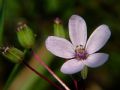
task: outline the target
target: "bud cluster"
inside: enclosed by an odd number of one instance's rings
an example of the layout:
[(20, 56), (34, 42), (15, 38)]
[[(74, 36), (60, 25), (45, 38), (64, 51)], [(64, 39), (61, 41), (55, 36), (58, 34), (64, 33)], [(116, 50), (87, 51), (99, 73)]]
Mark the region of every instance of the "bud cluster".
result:
[[(19, 24), (18, 22), (17, 33), (18, 40), (21, 46), (26, 49), (30, 49), (34, 46), (35, 40), (35, 36), (31, 29), (30, 30), (30, 26), (29, 28), (25, 23), (20, 22)], [(0, 47), (0, 49), (2, 52), (3, 56), (4, 56), (10, 60), (11, 61), (15, 63), (19, 63), (23, 61), (24, 57), (24, 52), (14, 47), (10, 47), (6, 46), (8, 47)]]

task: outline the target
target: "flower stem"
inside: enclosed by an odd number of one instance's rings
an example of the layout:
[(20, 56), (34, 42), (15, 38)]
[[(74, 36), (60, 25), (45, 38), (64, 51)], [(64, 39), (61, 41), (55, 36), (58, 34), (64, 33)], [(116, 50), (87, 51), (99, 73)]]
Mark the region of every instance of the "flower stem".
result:
[(30, 66), (29, 67), (29, 63), (28, 65), (27, 63), (23, 61), (23, 64), (35, 73), (42, 78), (55, 87), (59, 90), (63, 90), (63, 89), (53, 82), (43, 75), (35, 70), (35, 69)]
[(75, 90), (79, 90), (78, 87), (78, 82), (71, 74), (70, 76), (73, 82), (75, 89)]
[(48, 65), (44, 63), (38, 55), (34, 53), (33, 49), (32, 52), (32, 53), (35, 59), (45, 68), (46, 68), (53, 77), (66, 89), (64, 90), (70, 90), (68, 86), (55, 74), (49, 67)]
[(73, 80), (76, 90), (78, 90), (78, 83), (76, 79), (73, 79)]
[(9, 87), (12, 82), (13, 81), (17, 71), (20, 65), (21, 64), (16, 64), (13, 69), (12, 72), (11, 72), (9, 77), (3, 89), (4, 90), (8, 90)]
[(83, 80), (83, 90), (85, 90), (85, 80)]

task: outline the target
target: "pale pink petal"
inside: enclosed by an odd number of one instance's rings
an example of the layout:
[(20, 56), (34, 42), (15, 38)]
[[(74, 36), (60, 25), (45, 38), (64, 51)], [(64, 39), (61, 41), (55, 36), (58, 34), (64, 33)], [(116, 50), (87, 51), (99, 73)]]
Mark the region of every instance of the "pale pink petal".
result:
[(46, 47), (49, 51), (57, 56), (64, 58), (73, 58), (74, 56), (74, 52), (73, 45), (67, 40), (66, 39), (54, 36), (49, 36), (46, 41)]
[(94, 67), (98, 67), (104, 64), (108, 59), (108, 56), (110, 55), (103, 53), (93, 53), (95, 54), (91, 54), (90, 57), (89, 55), (87, 59), (82, 62), (86, 65), (86, 66), (94, 68)]
[(86, 45), (86, 49), (89, 54), (91, 54), (97, 51), (103, 47), (106, 43), (110, 37), (111, 33), (108, 26), (106, 25), (102, 25), (98, 27), (92, 34), (88, 40), (87, 44)]
[(72, 15), (69, 20), (69, 35), (72, 42), (74, 46), (81, 45), (85, 46), (87, 37), (87, 29), (86, 24), (83, 18), (77, 15)]
[(70, 60), (69, 60), (63, 64), (61, 68), (61, 72), (63, 72), (65, 74), (73, 74), (78, 72), (82, 70), (84, 66), (84, 65), (80, 60), (72, 59)]

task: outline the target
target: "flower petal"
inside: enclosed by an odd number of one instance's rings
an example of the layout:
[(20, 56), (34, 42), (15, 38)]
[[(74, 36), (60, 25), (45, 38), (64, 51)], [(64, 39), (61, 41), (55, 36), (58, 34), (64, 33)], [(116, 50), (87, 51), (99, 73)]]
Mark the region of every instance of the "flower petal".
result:
[(46, 47), (49, 51), (57, 56), (64, 58), (73, 58), (74, 56), (74, 52), (73, 45), (67, 40), (66, 39), (54, 36), (49, 36), (46, 41)]
[(84, 64), (90, 67), (95, 68), (93, 67), (98, 67), (104, 64), (108, 59), (108, 56), (110, 55), (103, 53), (94, 53), (96, 54), (91, 54), (90, 57), (89, 55), (87, 59), (83, 61)]
[(73, 44), (73, 45), (78, 46), (76, 45), (81, 45), (85, 46), (87, 37), (87, 29), (86, 24), (83, 18), (77, 15), (72, 15), (69, 20), (69, 32), (70, 38)]
[(91, 54), (97, 51), (103, 47), (110, 37), (111, 33), (107, 25), (102, 25), (98, 27), (92, 34), (88, 40), (87, 44), (86, 45), (86, 49), (89, 54)]
[(69, 60), (63, 64), (61, 68), (61, 72), (63, 72), (65, 74), (73, 74), (78, 72), (82, 70), (84, 66), (84, 65), (81, 61), (74, 59), (70, 59), (72, 60)]

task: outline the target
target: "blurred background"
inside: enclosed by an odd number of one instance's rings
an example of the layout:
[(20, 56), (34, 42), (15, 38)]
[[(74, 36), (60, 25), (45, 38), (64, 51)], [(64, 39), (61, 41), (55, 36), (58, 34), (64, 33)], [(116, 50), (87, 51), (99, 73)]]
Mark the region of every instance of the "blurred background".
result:
[[(120, 90), (119, 84), (120, 78), (120, 1), (118, 0), (0, 0), (0, 39), (1, 37), (0, 42), (2, 46), (14, 46), (22, 50), (24, 49), (20, 46), (20, 45), (17, 39), (16, 32), (16, 26), (19, 21), (22, 20), (26, 21), (27, 25), (31, 28), (36, 35), (36, 43), (34, 47), (34, 51), (41, 57), (44, 62), (46, 62), (57, 75), (73, 90), (75, 90), (74, 87), (71, 77), (67, 75), (61, 73), (60, 70), (61, 65), (64, 63), (64, 59), (56, 57), (47, 51), (45, 47), (44, 43), (47, 37), (51, 35), (54, 35), (54, 30), (53, 26), (55, 18), (58, 17), (61, 19), (61, 23), (63, 24), (65, 33), (66, 34), (66, 38), (68, 38), (68, 21), (71, 15), (76, 14), (77, 14), (83, 17), (87, 23), (88, 35), (89, 36), (95, 28), (102, 24), (107, 24), (109, 27), (112, 33), (111, 37), (107, 44), (102, 48), (100, 52), (104, 52), (109, 53), (110, 57), (107, 63), (100, 67), (91, 69), (90, 67), (89, 69), (88, 76), (86, 80), (85, 81), (85, 85), (86, 89), (84, 90)], [(33, 72), (23, 65), (21, 64), (15, 64), (11, 62), (0, 54), (0, 90), (1, 90), (5, 87), (9, 77), (13, 71), (14, 68), (14, 73), (10, 82), (7, 89), (8, 90), (57, 90), (47, 82), (41, 78), (39, 77)], [(36, 61), (34, 59), (30, 53), (28, 53), (25, 59), (29, 64), (30, 65), (53, 81), (57, 84), (59, 85), (59, 83), (49, 74), (47, 70), (46, 70)], [(80, 79), (78, 79), (79, 87), (82, 88), (82, 83)]]

